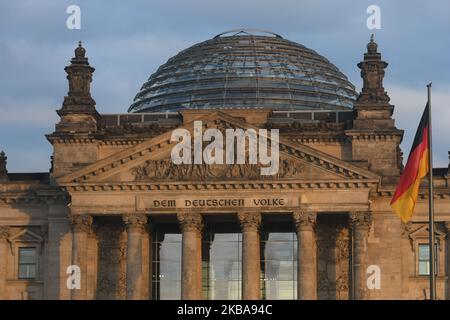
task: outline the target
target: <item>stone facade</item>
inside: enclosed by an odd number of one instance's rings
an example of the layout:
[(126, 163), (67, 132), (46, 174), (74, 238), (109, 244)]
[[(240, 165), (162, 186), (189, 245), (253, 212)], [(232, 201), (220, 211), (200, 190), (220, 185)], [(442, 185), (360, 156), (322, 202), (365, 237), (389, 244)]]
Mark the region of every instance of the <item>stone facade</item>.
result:
[[(158, 220), (170, 219), (182, 235), (181, 256), (181, 299), (202, 299), (202, 241), (206, 219), (226, 217), (239, 225), (242, 236), (242, 275), (241, 298), (261, 299), (260, 240), (264, 216), (289, 216), (297, 238), (297, 299), (423, 299), (428, 297), (428, 277), (419, 274), (419, 245), (427, 243), (427, 194), (422, 187), (413, 222), (402, 224), (389, 205), (402, 169), (402, 154), (399, 147), (404, 132), (395, 127), (392, 106), (382, 84), (387, 63), (382, 60), (372, 39), (363, 60), (358, 65), (365, 84), (352, 112), (343, 112), (350, 118), (340, 119), (340, 112), (328, 113), (325, 120), (275, 122), (272, 110), (187, 110), (149, 122), (144, 117), (153, 115), (99, 115), (90, 93), (93, 70), (80, 43), (67, 70), (70, 89), (58, 114), (61, 118), (54, 132), (46, 136), (54, 148), (50, 173), (8, 174), (5, 153), (0, 154), (0, 299), (151, 299), (155, 264), (154, 239)], [(280, 172), (275, 176), (261, 178), (253, 166), (237, 165), (230, 169), (206, 165), (178, 167), (170, 162), (170, 152), (174, 144), (170, 139), (172, 130), (178, 127), (193, 131), (193, 120), (201, 120), (204, 127), (225, 130), (229, 128), (278, 128), (280, 132)], [(437, 295), (439, 299), (450, 299), (450, 167), (434, 169), (436, 232), (438, 259)], [(36, 248), (35, 275), (23, 278), (19, 273), (20, 248)], [(381, 288), (370, 291), (366, 285), (369, 265), (377, 265), (381, 271)], [(79, 266), (80, 289), (67, 289), (70, 265)]]

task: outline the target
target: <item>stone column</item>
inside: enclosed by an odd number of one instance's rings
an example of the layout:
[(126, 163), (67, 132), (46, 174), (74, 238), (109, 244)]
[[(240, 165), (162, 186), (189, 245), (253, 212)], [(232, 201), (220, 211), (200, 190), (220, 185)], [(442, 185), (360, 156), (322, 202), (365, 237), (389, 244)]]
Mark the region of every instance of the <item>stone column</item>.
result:
[(445, 286), (446, 288), (446, 299), (450, 301), (450, 221), (444, 222), (444, 226), (446, 231), (446, 247), (445, 249), (446, 257), (445, 261), (446, 269), (447, 282)]
[(247, 300), (257, 300), (261, 298), (260, 285), (260, 239), (259, 230), (261, 222), (261, 214), (258, 212), (239, 212), (238, 217), (241, 227), (243, 236), (242, 253), (242, 299)]
[(70, 214), (69, 219), (72, 230), (72, 265), (78, 266), (80, 270), (80, 289), (71, 289), (71, 300), (87, 300), (87, 252), (88, 236), (91, 231), (92, 233), (92, 224), (93, 220), (92, 216), (85, 214)]
[(352, 236), (353, 246), (352, 259), (353, 263), (352, 268), (353, 293), (352, 295), (354, 300), (363, 300), (369, 298), (369, 291), (367, 287), (367, 277), (366, 270), (368, 266), (368, 239), (370, 228), (372, 221), (372, 214), (369, 212), (362, 211), (364, 212), (350, 212), (350, 226), (352, 230)]
[(297, 298), (300, 300), (313, 300), (317, 299), (317, 263), (316, 240), (315, 230), (316, 218), (316, 213), (310, 212), (299, 209), (293, 211), (293, 217), (296, 228), (298, 245), (297, 246), (298, 253), (297, 280)]
[(181, 295), (181, 299), (186, 300), (197, 300), (201, 299), (202, 281), (201, 240), (201, 235), (203, 227), (201, 214), (192, 212), (181, 212), (176, 215), (182, 232), (182, 274)]
[(142, 277), (143, 279), (142, 256), (142, 239), (145, 225), (147, 222), (147, 216), (142, 214), (131, 214), (122, 216), (123, 221), (126, 227), (127, 234), (126, 269), (126, 299), (131, 300), (138, 300), (143, 298), (142, 294), (143, 290), (143, 284)]
[(8, 247), (7, 240), (9, 236), (9, 227), (5, 226), (0, 226), (0, 282), (0, 300), (4, 300), (8, 298), (6, 294), (7, 262), (8, 251)]

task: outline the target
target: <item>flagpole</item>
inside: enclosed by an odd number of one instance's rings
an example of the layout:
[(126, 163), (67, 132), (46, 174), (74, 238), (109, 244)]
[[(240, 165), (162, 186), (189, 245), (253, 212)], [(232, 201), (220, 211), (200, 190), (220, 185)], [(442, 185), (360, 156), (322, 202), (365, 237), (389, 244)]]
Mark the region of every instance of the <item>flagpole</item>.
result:
[(428, 176), (429, 204), (429, 239), (430, 261), (430, 300), (436, 300), (436, 287), (435, 252), (435, 244), (434, 221), (434, 215), (433, 182), (433, 168), (432, 145), (432, 129), (431, 106), (431, 89), (432, 83), (427, 85), (428, 105), (428, 164), (429, 172)]

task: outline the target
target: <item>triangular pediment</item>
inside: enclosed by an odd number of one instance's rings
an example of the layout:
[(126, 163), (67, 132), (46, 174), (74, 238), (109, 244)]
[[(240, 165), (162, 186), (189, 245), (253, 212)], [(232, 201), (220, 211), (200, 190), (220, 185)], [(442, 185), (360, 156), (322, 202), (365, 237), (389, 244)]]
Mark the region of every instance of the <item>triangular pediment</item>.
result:
[[(379, 176), (371, 171), (361, 168), (307, 146), (292, 142), (280, 136), (279, 143), (280, 158), (278, 174), (270, 176), (261, 176), (260, 171), (262, 165), (256, 164), (233, 164), (223, 165), (189, 164), (175, 165), (171, 160), (170, 155), (172, 148), (178, 143), (171, 141), (172, 130), (125, 150), (120, 151), (110, 156), (57, 179), (61, 185), (77, 183), (95, 183), (141, 181), (210, 181), (243, 180), (268, 180), (272, 179), (285, 180), (297, 180), (306, 181), (311, 180), (338, 181), (353, 180), (379, 181)], [(260, 129), (223, 112), (217, 111), (198, 118), (180, 127), (185, 129), (194, 134), (194, 121), (202, 121), (204, 128), (216, 128), (220, 130), (231, 129)], [(270, 135), (267, 136), (270, 142)]]
[(43, 241), (43, 237), (34, 232), (26, 229), (25, 229), (21, 231), (9, 238), (10, 241), (32, 242), (39, 242)]
[[(409, 236), (412, 238), (428, 238), (429, 236), (429, 226), (427, 225), (423, 225), (421, 226), (410, 233)], [(435, 229), (435, 237), (438, 238), (445, 238), (446, 234), (443, 232), (439, 230)]]

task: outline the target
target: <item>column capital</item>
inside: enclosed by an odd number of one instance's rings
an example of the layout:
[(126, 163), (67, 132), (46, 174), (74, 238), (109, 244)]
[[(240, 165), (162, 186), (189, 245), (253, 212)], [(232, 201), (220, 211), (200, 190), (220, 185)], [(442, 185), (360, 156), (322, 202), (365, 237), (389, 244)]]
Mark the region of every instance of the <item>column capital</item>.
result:
[(93, 218), (91, 215), (87, 214), (69, 214), (68, 219), (69, 217), (69, 222), (71, 226), (73, 232), (83, 232), (90, 233), (92, 229)]
[(4, 240), (8, 239), (8, 238), (10, 235), (10, 230), (9, 226), (0, 226), (0, 240)]
[(177, 213), (177, 219), (181, 228), (182, 232), (189, 231), (195, 231), (199, 233), (202, 231), (203, 227), (202, 219), (202, 215), (199, 213), (184, 211), (182, 211)]
[(242, 211), (244, 212), (238, 212), (238, 219), (240, 223), (241, 227), (243, 231), (249, 231), (253, 230), (255, 231), (259, 230), (259, 228), (261, 224), (261, 213), (259, 212), (251, 212), (253, 211), (248, 212)]
[(369, 211), (354, 211), (349, 213), (349, 223), (351, 228), (357, 228), (366, 229), (370, 230), (370, 229), (372, 222), (372, 213)]
[(299, 230), (305, 228), (314, 228), (316, 224), (317, 216), (316, 212), (314, 212), (303, 209), (297, 208), (299, 209), (294, 209), (292, 215), (295, 225), (298, 231)]
[(138, 229), (136, 230), (142, 231), (144, 227), (148, 220), (146, 215), (144, 214), (124, 214), (126, 215), (122, 215), (122, 220), (126, 226), (127, 230), (134, 229)]

